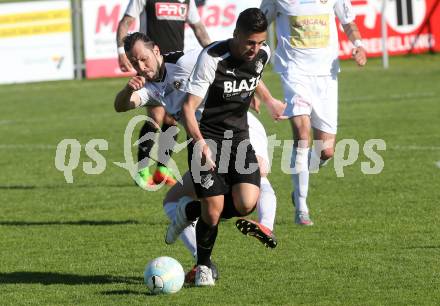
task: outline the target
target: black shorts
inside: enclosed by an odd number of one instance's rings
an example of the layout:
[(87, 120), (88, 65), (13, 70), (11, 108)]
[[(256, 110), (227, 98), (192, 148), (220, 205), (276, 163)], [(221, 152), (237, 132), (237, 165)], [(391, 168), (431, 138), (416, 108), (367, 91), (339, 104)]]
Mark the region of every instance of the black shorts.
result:
[(196, 193), (199, 198), (204, 198), (212, 196), (223, 195), (229, 193), (233, 185), (240, 183), (249, 183), (259, 187), (261, 178), (257, 159), (254, 150), (248, 138), (241, 141), (219, 140), (205, 139), (209, 146), (212, 153), (216, 155), (215, 163), (217, 167), (213, 170), (203, 170), (200, 166), (200, 160), (194, 156), (193, 160), (193, 153), (194, 145), (192, 142), (188, 147), (188, 165), (190, 170)]

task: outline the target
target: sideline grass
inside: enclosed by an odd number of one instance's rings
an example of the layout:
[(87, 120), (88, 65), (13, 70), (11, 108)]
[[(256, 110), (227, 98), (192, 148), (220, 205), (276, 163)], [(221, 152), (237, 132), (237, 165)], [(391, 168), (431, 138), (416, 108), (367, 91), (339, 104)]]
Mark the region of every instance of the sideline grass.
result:
[[(0, 305), (335, 305), (435, 305), (440, 299), (440, 230), (438, 226), (440, 169), (434, 164), (440, 160), (440, 88), (440, 55), (390, 58), (391, 69), (384, 71), (378, 59), (370, 60), (366, 69), (359, 69), (350, 62), (343, 62), (340, 77), (340, 125), (338, 139), (354, 139), (360, 144), (358, 161), (344, 169), (344, 178), (337, 178), (332, 163), (311, 178), (309, 197), (314, 227), (301, 229), (293, 224), (293, 211), (290, 201), (290, 177), (280, 171), (281, 148), (276, 149), (271, 180), (278, 198), (276, 229), (279, 245), (275, 250), (264, 249), (256, 240), (242, 236), (231, 222), (222, 223), (214, 255), (222, 277), (216, 286), (208, 289), (186, 288), (171, 296), (149, 296), (142, 280), (144, 266), (152, 258), (163, 255), (175, 257), (188, 269), (193, 262), (180, 242), (170, 247), (162, 243), (167, 221), (161, 207), (161, 201), (166, 191), (144, 192), (133, 186), (127, 172), (112, 163), (123, 160), (123, 133), (127, 123), (137, 112), (116, 115), (112, 108), (114, 94), (127, 82), (123, 79), (55, 82), (0, 86), (1, 105), (0, 122)], [(82, 146), (80, 165), (73, 173), (74, 184), (66, 184), (62, 173), (54, 168), (55, 146), (64, 138), (77, 138)], [(92, 138), (107, 139), (108, 151), (101, 151), (107, 162), (106, 170), (100, 175), (84, 175), (81, 162), (89, 161), (83, 146)], [(387, 150), (377, 152), (384, 160), (385, 167), (379, 175), (363, 175), (360, 163), (370, 161), (363, 152), (363, 144), (370, 139), (384, 139)], [(269, 135), (276, 134), (278, 139), (290, 139), (290, 128), (287, 122), (272, 123), (264, 111), (261, 116)], [(282, 98), (281, 87), (275, 74), (267, 70), (264, 80), (278, 98)], [(174, 156), (181, 168), (185, 168), (185, 153)]]

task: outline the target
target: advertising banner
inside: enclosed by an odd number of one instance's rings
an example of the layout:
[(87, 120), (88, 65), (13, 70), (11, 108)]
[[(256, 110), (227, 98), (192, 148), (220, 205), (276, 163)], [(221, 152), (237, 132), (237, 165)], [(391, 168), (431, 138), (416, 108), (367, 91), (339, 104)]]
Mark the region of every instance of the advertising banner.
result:
[[(387, 31), (387, 38), (386, 43), (387, 49), (390, 55), (395, 55), (411, 53), (421, 53), (429, 51), (440, 51), (440, 0), (385, 0), (385, 16)], [(383, 0), (352, 0), (352, 5), (357, 16), (356, 21), (363, 38), (363, 42), (368, 53), (368, 57), (381, 56), (382, 52), (381, 11)], [(340, 58), (347, 58), (351, 56), (352, 44), (348, 40), (341, 27), (339, 27), (340, 47)]]
[[(388, 34), (387, 47), (390, 55), (426, 52), (430, 50), (438, 52), (440, 48), (440, 0), (386, 0), (385, 16)], [(125, 11), (129, 0), (83, 0), (83, 25), (86, 72), (87, 78), (127, 76), (120, 71), (117, 60), (116, 39), (117, 26)], [(232, 0), (208, 0), (195, 2), (201, 4), (198, 8), (201, 19), (205, 25), (210, 36), (214, 40), (221, 40), (231, 37), (239, 13), (249, 7), (259, 7), (261, 0), (236, 1)], [(382, 51), (381, 24), (381, 14), (382, 0), (352, 0), (352, 4), (356, 14), (356, 22), (360, 30), (369, 57), (380, 56)], [(342, 59), (350, 58), (352, 46), (339, 25), (340, 49), (339, 55)], [(186, 25), (185, 34), (185, 50), (200, 47), (190, 27)], [(140, 28), (138, 19), (130, 31), (136, 31)], [(318, 0), (322, 2), (327, 0)]]
[(9, 3), (0, 4), (0, 83), (17, 83), (52, 80), (73, 79), (74, 75), (73, 53), (71, 27), (71, 16), (70, 1), (48, 1)]
[[(127, 0), (82, 0), (84, 48), (85, 54), (86, 78), (111, 77), (123, 76), (126, 75), (119, 69), (117, 57), (116, 36), (117, 27), (120, 20), (123, 16), (129, 1)], [(131, 32), (139, 30), (139, 23), (137, 19), (130, 31)]]

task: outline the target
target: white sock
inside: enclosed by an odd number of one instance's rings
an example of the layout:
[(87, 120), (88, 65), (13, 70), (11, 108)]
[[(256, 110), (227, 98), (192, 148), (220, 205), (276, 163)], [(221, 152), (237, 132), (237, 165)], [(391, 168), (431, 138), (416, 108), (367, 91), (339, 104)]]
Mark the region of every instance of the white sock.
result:
[(257, 203), (258, 222), (267, 227), (272, 231), (273, 231), (276, 209), (277, 200), (273, 189), (269, 181), (266, 177), (261, 177), (260, 186), (260, 194)]
[(321, 161), (320, 157), (316, 151), (315, 152), (315, 148), (310, 148), (308, 154), (309, 168), (309, 172), (312, 173), (318, 173), (319, 169), (321, 166)]
[[(196, 257), (197, 250), (196, 241), (195, 226), (191, 225), (188, 225), (179, 236), (182, 241), (187, 249), (188, 249), (194, 258)], [(170, 221), (174, 220), (176, 213), (178, 202), (166, 202), (163, 207), (166, 214), (170, 220)]]
[(292, 180), (294, 187), (293, 198), (295, 205), (296, 210), (303, 212), (308, 214), (308, 208), (306, 202), (308, 190), (309, 176), (308, 164), (308, 160), (309, 148), (294, 147), (293, 150), (291, 160), (291, 166), (294, 170), (294, 173), (292, 175)]

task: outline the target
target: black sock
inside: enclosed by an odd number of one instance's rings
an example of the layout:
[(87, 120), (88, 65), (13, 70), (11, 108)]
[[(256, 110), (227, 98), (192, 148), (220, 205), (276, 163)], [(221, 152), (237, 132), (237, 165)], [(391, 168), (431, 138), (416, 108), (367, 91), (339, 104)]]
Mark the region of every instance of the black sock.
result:
[[(164, 153), (165, 157), (163, 161), (162, 159), (161, 162), (158, 162), (157, 166), (163, 166), (165, 167), (168, 161), (171, 157), (173, 150), (172, 152), (172, 148), (170, 148), (169, 149), (168, 144), (164, 144), (162, 140), (161, 142), (161, 138), (159, 138), (159, 146), (158, 151), (160, 152), (165, 151)], [(165, 133), (170, 127), (175, 128), (177, 127), (175, 125), (171, 125), (164, 123), (161, 128), (162, 133)], [(174, 142), (177, 142), (177, 138), (178, 134), (176, 133), (173, 138), (174, 138)]]
[[(150, 153), (153, 147), (154, 143), (154, 138), (156, 137), (148, 137), (150, 138), (138, 144), (138, 162), (145, 158), (150, 158)], [(149, 122), (145, 122), (139, 134), (139, 139), (148, 133), (155, 133), (159, 130)], [(146, 167), (149, 163), (145, 163), (141, 168), (142, 168)]]
[(193, 202), (189, 202), (185, 208), (185, 212), (188, 220), (190, 221), (194, 221), (201, 216), (201, 202), (199, 201), (191, 201)]
[(196, 227), (197, 252), (197, 265), (205, 265), (211, 268), (211, 257), (212, 251), (214, 246), (218, 231), (218, 225), (212, 226), (205, 223), (202, 218), (199, 218)]

